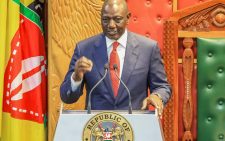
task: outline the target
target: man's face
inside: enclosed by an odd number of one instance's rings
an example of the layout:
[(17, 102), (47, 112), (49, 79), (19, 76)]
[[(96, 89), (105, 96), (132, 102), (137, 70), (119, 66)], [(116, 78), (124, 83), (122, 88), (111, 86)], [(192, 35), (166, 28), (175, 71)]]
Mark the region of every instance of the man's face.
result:
[(108, 38), (116, 40), (119, 39), (124, 32), (128, 23), (128, 22), (130, 15), (124, 7), (123, 9), (123, 5), (113, 4), (115, 5), (107, 5), (103, 8), (101, 18), (102, 28), (104, 33)]

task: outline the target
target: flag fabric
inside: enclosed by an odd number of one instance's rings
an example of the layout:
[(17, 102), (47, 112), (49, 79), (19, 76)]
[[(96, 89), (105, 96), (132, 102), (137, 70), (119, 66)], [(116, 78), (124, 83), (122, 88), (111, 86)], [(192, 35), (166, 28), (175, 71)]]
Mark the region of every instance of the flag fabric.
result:
[(4, 66), (6, 50), (5, 49), (6, 39), (5, 41), (6, 37), (6, 14), (2, 12), (7, 10), (7, 5), (6, 7), (7, 2), (8, 1), (4, 0), (0, 2), (0, 141), (1, 139), (1, 134), (2, 112), (2, 103), (3, 93), (4, 73)]
[(4, 48), (4, 55), (1, 51), (0, 57), (5, 61), (1, 61), (1, 71), (3, 68), (4, 76), (4, 81), (1, 80), (1, 84), (3, 83), (2, 117), (2, 141), (42, 141), (47, 140), (46, 135), (46, 89), (46, 59), (44, 41), (43, 28), (40, 15), (43, 10), (43, 2), (39, 0), (5, 0), (1, 5), (5, 10), (0, 11), (5, 19), (5, 28), (0, 30), (4, 30), (3, 41), (1, 48)]

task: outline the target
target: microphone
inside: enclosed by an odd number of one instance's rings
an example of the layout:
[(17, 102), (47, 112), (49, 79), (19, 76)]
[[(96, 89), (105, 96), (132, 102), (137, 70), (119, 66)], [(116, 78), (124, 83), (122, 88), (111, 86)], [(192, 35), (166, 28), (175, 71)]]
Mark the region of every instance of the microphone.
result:
[(91, 95), (94, 89), (103, 81), (106, 76), (108, 71), (109, 65), (106, 63), (104, 66), (104, 68), (105, 72), (103, 76), (92, 88), (89, 93), (88, 103), (87, 110), (87, 114), (91, 114)]
[(115, 65), (114, 63), (113, 68), (115, 72), (116, 76), (125, 88), (128, 94), (129, 98), (129, 114), (132, 114), (132, 109), (131, 100), (131, 96), (130, 92), (128, 88), (122, 80), (122, 78), (121, 80), (117, 73), (118, 67), (116, 63)]

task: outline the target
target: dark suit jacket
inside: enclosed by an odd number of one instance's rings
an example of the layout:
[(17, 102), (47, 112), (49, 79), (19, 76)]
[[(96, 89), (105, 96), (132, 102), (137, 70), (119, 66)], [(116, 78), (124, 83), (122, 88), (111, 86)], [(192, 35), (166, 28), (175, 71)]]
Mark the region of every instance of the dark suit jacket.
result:
[[(168, 83), (162, 62), (159, 49), (157, 45), (157, 42), (131, 32), (128, 32), (128, 36), (124, 62), (121, 78), (130, 90), (132, 99), (132, 109), (140, 109), (142, 105), (142, 102), (147, 95), (148, 87), (150, 88), (151, 93), (156, 93), (160, 94), (165, 104), (167, 102), (171, 94), (171, 89)], [(99, 34), (83, 41), (79, 42), (76, 47), (70, 64), (69, 69), (62, 84), (61, 83), (60, 93), (62, 101), (66, 103), (72, 103), (77, 101), (82, 94), (84, 84), (86, 84), (87, 95), (86, 100), (86, 107), (87, 103), (88, 95), (92, 87), (103, 77), (104, 73), (104, 66), (108, 61), (106, 42), (104, 34)], [(92, 109), (97, 110), (117, 110), (128, 109), (128, 96), (127, 92), (122, 84), (120, 84), (118, 92), (118, 96), (114, 98), (113, 90), (112, 90), (110, 77), (108, 72), (106, 77), (102, 83), (93, 91), (91, 99), (92, 103)], [(93, 66), (92, 70), (84, 75), (84, 79), (80, 87), (74, 92), (72, 91), (71, 84), (71, 76), (74, 71), (74, 67), (76, 62), (82, 55), (88, 58), (93, 61)]]

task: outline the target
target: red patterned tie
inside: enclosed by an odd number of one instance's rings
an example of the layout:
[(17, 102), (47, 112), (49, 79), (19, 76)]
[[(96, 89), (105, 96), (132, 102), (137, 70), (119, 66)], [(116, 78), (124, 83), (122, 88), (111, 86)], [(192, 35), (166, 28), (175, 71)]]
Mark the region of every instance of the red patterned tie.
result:
[(113, 45), (113, 49), (110, 55), (110, 75), (112, 83), (113, 93), (114, 91), (114, 96), (116, 97), (118, 93), (119, 84), (119, 80), (116, 76), (113, 65), (117, 65), (117, 70), (116, 70), (118, 77), (120, 74), (120, 62), (119, 57), (117, 52), (117, 48), (119, 45), (119, 43), (118, 42), (114, 42)]

